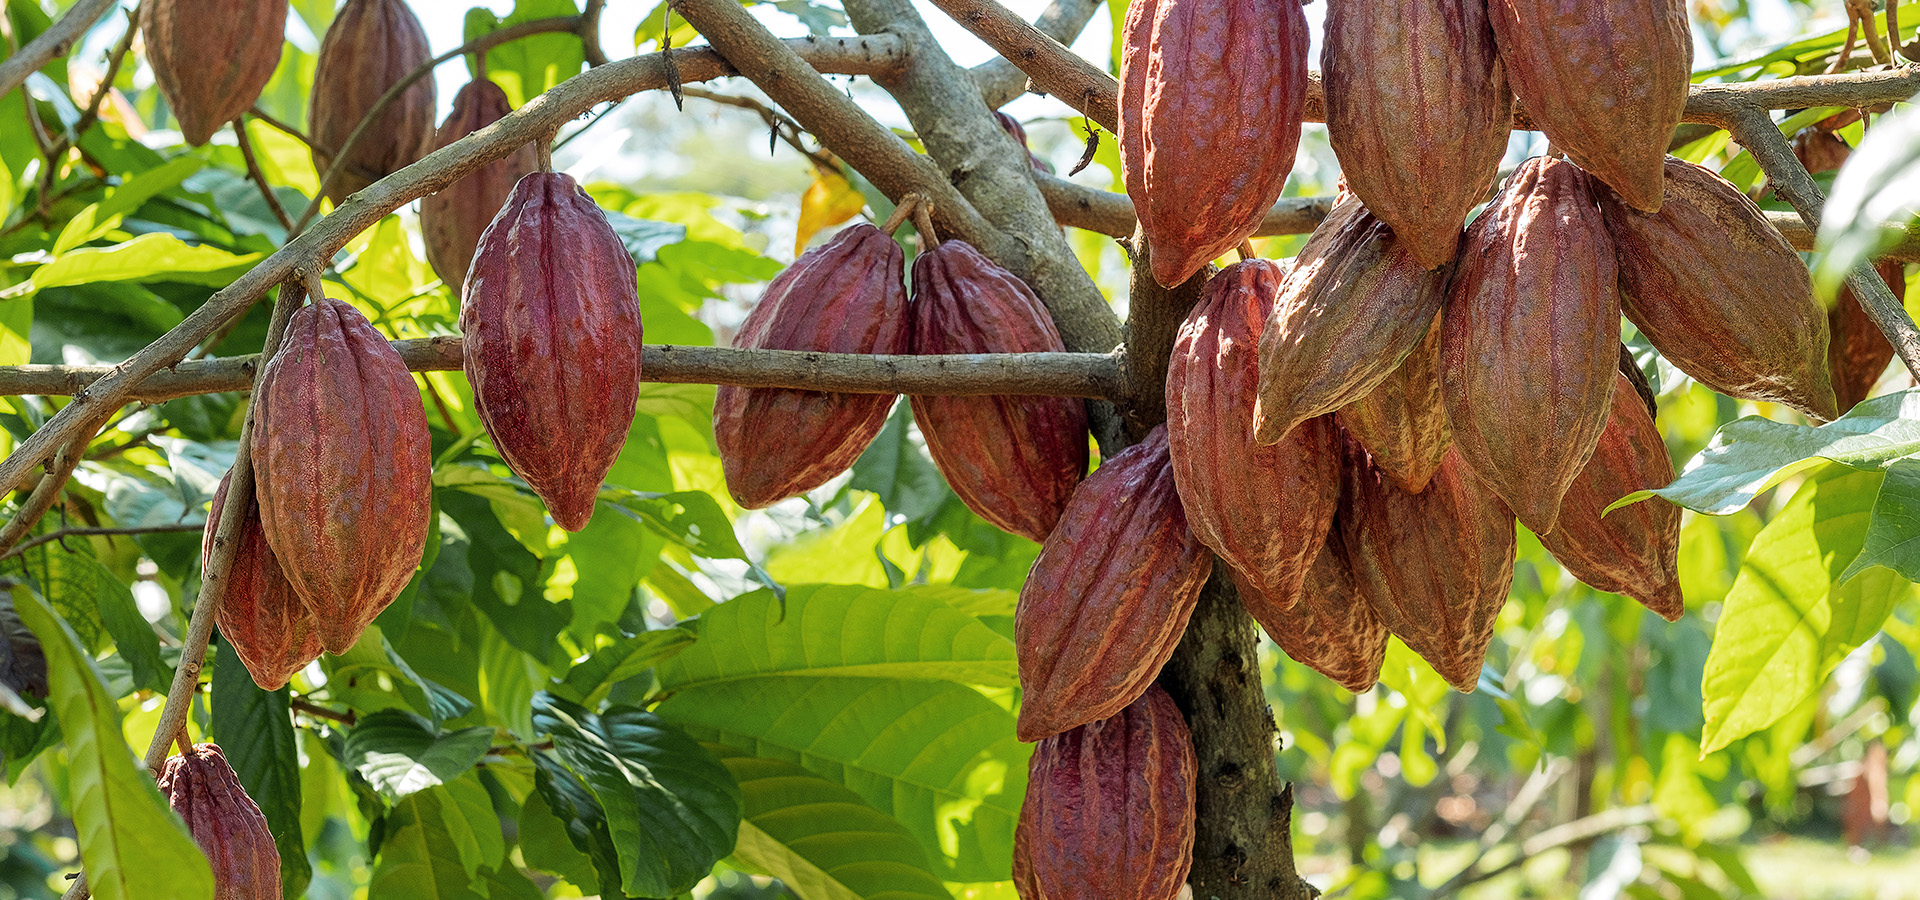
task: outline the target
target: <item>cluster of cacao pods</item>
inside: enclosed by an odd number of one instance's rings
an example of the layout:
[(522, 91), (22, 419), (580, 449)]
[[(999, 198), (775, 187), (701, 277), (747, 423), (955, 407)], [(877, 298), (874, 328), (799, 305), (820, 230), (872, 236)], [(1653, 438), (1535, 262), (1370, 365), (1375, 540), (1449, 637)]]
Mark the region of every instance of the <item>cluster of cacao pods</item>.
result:
[(281, 57), (285, 39), (284, 30), (290, 6), (287, 0), (152, 0), (140, 6), (140, 24), (146, 58), (161, 92), (188, 143), (204, 145), (219, 128), (253, 106), (271, 77)]
[(280, 855), (265, 818), (253, 799), (246, 793), (219, 746), (201, 742), (182, 755), (169, 757), (156, 778), (159, 789), (185, 824), (212, 867), (216, 900), (278, 900), (282, 895)]

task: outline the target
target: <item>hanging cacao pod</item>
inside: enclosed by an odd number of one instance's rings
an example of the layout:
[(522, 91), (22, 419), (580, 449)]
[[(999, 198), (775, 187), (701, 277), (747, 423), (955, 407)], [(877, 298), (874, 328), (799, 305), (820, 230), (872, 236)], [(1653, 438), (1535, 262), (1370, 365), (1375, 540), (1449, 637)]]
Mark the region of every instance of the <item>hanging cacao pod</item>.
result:
[[(913, 396), (910, 404), (931, 456), (956, 494), (978, 515), (1005, 531), (1043, 542), (1048, 536), (1088, 467), (1088, 424), (1084, 402), (1073, 397)], [(948, 240), (914, 260), (911, 342), (915, 355), (1062, 352), (1066, 348), (1045, 307), (1027, 285), (962, 241)]]
[(1151, 685), (1139, 699), (1109, 717), (1042, 740), (1030, 760), (1028, 788), (1016, 829), (1016, 873), (1020, 847), (1026, 848), (1028, 887), (1021, 892), (1022, 900), (1174, 900), (1182, 896), (1190, 865), (1195, 832), (1197, 761), (1187, 723), (1171, 697), (1160, 687)]
[(1619, 355), (1619, 295), (1615, 257), (1587, 176), (1570, 163), (1541, 156), (1524, 162), (1495, 202), (1470, 226), (1441, 324), (1444, 400), (1455, 445), (1467, 465), (1537, 534), (1552, 531), (1564, 492), (1586, 463), (1606, 423)]
[(1076, 489), (1022, 588), (1015, 616), (1015, 640), (1024, 695), (1016, 729), (1021, 740), (1032, 741), (1117, 714), (1145, 691), (1178, 644), (1212, 565), (1206, 550), (1190, 531), (1174, 485), (1165, 426), (1160, 426), (1143, 441), (1106, 461)]
[[(336, 14), (321, 43), (309, 101), (309, 136), (314, 167), (324, 177), (336, 154), (385, 92), (432, 56), (423, 27), (403, 0), (348, 0)], [(434, 135), (435, 89), (430, 75), (409, 86), (382, 114), (351, 150), (344, 169), (326, 195), (337, 204), (353, 193), (423, 157)]]
[[(291, 676), (322, 655), (322, 648), (316, 619), (297, 594), (266, 541), (262, 528), (257, 499), (251, 501), (239, 527), (236, 546), (215, 618), (222, 636), (234, 649), (260, 689), (272, 692), (287, 684)], [(211, 564), (213, 545), (231, 477), (230, 472), (218, 485), (203, 535), (202, 559), (203, 571)]]
[(1153, 278), (1166, 288), (1178, 285), (1250, 236), (1279, 197), (1295, 161), (1307, 83), (1308, 27), (1300, 0), (1229, 0), (1225, 4), (1190, 0), (1140, 0), (1129, 6), (1125, 21), (1118, 102), (1121, 163), (1124, 182), (1147, 240)]
[[(900, 246), (886, 233), (870, 225), (858, 224), (840, 231), (826, 244), (808, 251), (772, 281), (733, 339), (735, 347), (865, 354), (895, 354), (908, 352), (911, 323), (903, 277), (904, 261)], [(895, 395), (834, 393), (721, 385), (715, 398), (714, 429), (729, 491), (741, 507), (758, 509), (814, 489), (849, 468), (884, 426)]]
[(1389, 227), (1419, 264), (1432, 270), (1452, 262), (1466, 215), (1490, 193), (1510, 138), (1512, 100), (1487, 17), (1486, 0), (1339, 0), (1329, 3), (1322, 57), (1328, 137), (1351, 190)]
[(1255, 416), (1258, 440), (1266, 444), (1279, 439), (1301, 421), (1333, 412), (1360, 398), (1388, 377), (1429, 331), (1435, 314), (1446, 301), (1447, 270), (1427, 271), (1352, 194), (1343, 194), (1328, 218), (1312, 234), (1286, 278), (1260, 342), (1260, 378)]
[(476, 411), (505, 462), (545, 501), (557, 524), (578, 532), (591, 519), (600, 486), (623, 447), (635, 414), (641, 365), (642, 335), (634, 261), (596, 203), (568, 175), (538, 171), (522, 178), (482, 236), (464, 286), (459, 322), (464, 338), (463, 368), (473, 388)]
[(1375, 465), (1405, 491), (1417, 493), (1424, 489), (1452, 444), (1452, 433), (1446, 419), (1440, 376), (1441, 325), (1435, 321), (1428, 334), (1394, 372), (1363, 397), (1341, 408), (1335, 418), (1352, 438), (1367, 451)]
[(1685, 0), (1489, 0), (1488, 6), (1496, 41), (1512, 91), (1536, 128), (1575, 163), (1617, 191), (1634, 209), (1656, 213), (1662, 205), (1663, 159), (1689, 96), (1693, 43)]
[(1730, 396), (1786, 404), (1822, 421), (1839, 415), (1827, 369), (1828, 335), (1825, 312), (1813, 295), (1808, 267), (1752, 201), (1716, 173), (1677, 159), (1667, 162), (1667, 201), (1658, 214), (1641, 214), (1617, 197), (1601, 190), (1603, 214), (1618, 254), (1621, 304), (1626, 315), (1670, 362), (1706, 386)]
[(1389, 632), (1357, 587), (1337, 525), (1332, 528), (1309, 567), (1299, 602), (1289, 608), (1273, 602), (1267, 595), (1236, 578), (1242, 605), (1289, 657), (1331, 679), (1354, 694), (1364, 693), (1376, 683), (1384, 661)]
[[(1843, 414), (1869, 395), (1895, 354), (1892, 346), (1863, 308), (1850, 288), (1844, 286), (1839, 290), (1835, 307), (1828, 314), (1829, 333), (1828, 370), (1835, 391), (1838, 411)], [(1889, 286), (1895, 299), (1904, 302), (1907, 284), (1904, 263), (1892, 260), (1876, 263), (1876, 269)]]
[(289, 4), (286, 0), (149, 0), (140, 6), (141, 31), (146, 57), (160, 91), (188, 143), (203, 146), (217, 130), (252, 107), (271, 77), (282, 55)]
[[(539, 168), (534, 147), (529, 143), (507, 157), (493, 161), (421, 201), (420, 220), (427, 258), (437, 274), (456, 294), (460, 293), (481, 235), (504, 204), (518, 180)], [(430, 150), (438, 150), (493, 123), (513, 111), (504, 90), (484, 76), (469, 83), (456, 94), (451, 112), (436, 132)]]
[(160, 791), (184, 822), (210, 864), (215, 882), (214, 900), (281, 900), (281, 859), (266, 820), (254, 800), (245, 791), (219, 747), (211, 742), (194, 745), (188, 755), (168, 757), (156, 779)]
[(1326, 534), (1338, 502), (1339, 454), (1331, 418), (1309, 420), (1275, 445), (1256, 445), (1252, 429), (1260, 336), (1282, 278), (1281, 268), (1269, 260), (1254, 259), (1232, 264), (1210, 279), (1178, 334), (1167, 375), (1167, 427), (1171, 463), (1182, 506), (1193, 534), (1278, 606), (1291, 607)]

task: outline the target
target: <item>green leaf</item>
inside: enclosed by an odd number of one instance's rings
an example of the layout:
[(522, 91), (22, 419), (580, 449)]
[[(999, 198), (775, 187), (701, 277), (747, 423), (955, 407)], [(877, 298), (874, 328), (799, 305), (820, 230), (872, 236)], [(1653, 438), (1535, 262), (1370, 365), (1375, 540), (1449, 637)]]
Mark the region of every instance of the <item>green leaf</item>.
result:
[(94, 558), (74, 552), (61, 564), (68, 577), (91, 585), (91, 601), (97, 608), (102, 625), (111, 636), (120, 655), (131, 667), (136, 685), (164, 694), (171, 685), (172, 669), (161, 658), (157, 634), (141, 613), (129, 588)]
[(142, 235), (112, 247), (79, 249), (61, 255), (36, 271), (31, 282), (0, 292), (0, 299), (58, 286), (117, 281), (165, 281), (224, 286), (232, 281), (234, 276), (261, 258), (263, 254), (236, 254), (207, 245), (190, 245), (170, 233), (156, 232)]
[(367, 900), (466, 900), (487, 896), (474, 889), (474, 879), (463, 864), (453, 837), (447, 829), (444, 806), (450, 802), (441, 791), (423, 791), (407, 797), (395, 805), (385, 820), (385, 837), (379, 848), (379, 857), (368, 888)]
[[(538, 789), (529, 795), (520, 812), (518, 840), (527, 866), (558, 875), (585, 892), (591, 892), (600, 886), (591, 858), (572, 844), (568, 834), (568, 823), (561, 820), (553, 811), (544, 791)], [(542, 780), (536, 773), (536, 785)]]
[(633, 259), (636, 266), (655, 261), (661, 248), (685, 240), (687, 235), (687, 226), (679, 224), (632, 217), (616, 211), (605, 210), (607, 219)]
[[(573, 881), (584, 892), (598, 891), (606, 900), (626, 897), (621, 889), (620, 854), (613, 841), (605, 812), (586, 785), (550, 754), (537, 752), (533, 754), (535, 766), (535, 784), (538, 795), (550, 808), (576, 850), (588, 858), (598, 885)], [(576, 876), (584, 877), (590, 873), (575, 871)]]
[(217, 651), (211, 694), (212, 732), (245, 790), (262, 811), (280, 854), (283, 895), (289, 899), (303, 896), (311, 875), (300, 818), (302, 795), (297, 735), (290, 715), (289, 688), (265, 692), (255, 684), (230, 643), (222, 642)]
[(440, 795), (442, 820), (460, 855), (463, 866), (471, 877), (477, 875), (482, 869), (499, 867), (504, 860), (506, 849), (500, 818), (485, 787), (480, 782), (477, 771), (470, 768), (463, 774), (434, 789)]
[(195, 157), (182, 155), (157, 168), (135, 175), (108, 192), (104, 199), (81, 210), (68, 222), (54, 242), (51, 252), (58, 255), (104, 236), (119, 225), (125, 215), (137, 209), (150, 198), (179, 184), (204, 166), (206, 161)]
[(1906, 226), (1920, 213), (1920, 112), (1905, 106), (1878, 118), (1862, 143), (1850, 155), (1838, 175), (1823, 211), (1817, 244), (1824, 253), (1813, 272), (1822, 292), (1831, 293), (1852, 269), (1899, 238), (1886, 230), (1884, 225)]
[(562, 683), (553, 690), (555, 694), (572, 702), (587, 706), (594, 706), (601, 702), (614, 684), (636, 676), (683, 651), (696, 641), (696, 633), (685, 628), (672, 628), (646, 632), (618, 640), (593, 652), (587, 659), (569, 669)]
[(889, 513), (914, 521), (924, 520), (936, 514), (952, 494), (945, 481), (921, 443), (913, 439), (912, 416), (910, 403), (898, 403), (879, 434), (852, 466), (853, 476), (848, 487), (877, 493)]
[(355, 769), (389, 801), (447, 782), (472, 769), (490, 746), (494, 729), (483, 726), (442, 734), (427, 719), (399, 710), (383, 710), (363, 716), (347, 736), (344, 763)]
[(1838, 580), (1844, 583), (1871, 566), (1884, 566), (1909, 581), (1920, 581), (1920, 459), (1899, 459), (1888, 466), (1874, 504), (1863, 549)]
[[(515, 107), (579, 72), (585, 63), (582, 46), (578, 38), (568, 33), (531, 36), (503, 43), (487, 52), (487, 75), (502, 87)], [(479, 16), (480, 9), (470, 11), (465, 23), (467, 41), (503, 26), (544, 18), (577, 15), (580, 11), (574, 0), (518, 0), (512, 13), (499, 20), (490, 14)]]
[(70, 782), (70, 804), (82, 859), (93, 895), (103, 900), (167, 897), (171, 900), (212, 900), (214, 888), (211, 866), (124, 741), (120, 709), (107, 692), (95, 663), (66, 624), (41, 600), (21, 585), (12, 589), (16, 612), (41, 641), (49, 665), (50, 701), (64, 733)]

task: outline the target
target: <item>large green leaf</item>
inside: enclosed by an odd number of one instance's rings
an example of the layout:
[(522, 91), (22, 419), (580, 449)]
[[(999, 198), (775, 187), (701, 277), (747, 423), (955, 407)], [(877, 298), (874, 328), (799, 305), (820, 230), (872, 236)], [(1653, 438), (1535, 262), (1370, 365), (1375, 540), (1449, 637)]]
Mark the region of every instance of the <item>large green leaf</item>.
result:
[(228, 284), (236, 274), (260, 259), (262, 254), (236, 254), (207, 245), (189, 245), (171, 233), (156, 232), (142, 235), (111, 247), (79, 249), (61, 255), (36, 271), (31, 282), (0, 293), (0, 297), (23, 294), (52, 287), (107, 281), (169, 281), (220, 286)]
[[(555, 34), (533, 36), (504, 43), (486, 52), (487, 75), (503, 88), (514, 105), (518, 106), (580, 71), (585, 61), (581, 43), (572, 35)], [(506, 26), (537, 19), (578, 14), (580, 10), (575, 0), (518, 0), (510, 14), (502, 18), (478, 7), (469, 11), (465, 21), (465, 38), (469, 40)]]
[[(597, 892), (607, 900), (618, 900), (627, 896), (621, 889), (621, 854), (614, 843), (605, 811), (582, 780), (548, 753), (534, 753), (536, 791), (577, 852), (586, 857), (591, 871), (580, 871), (579, 862), (554, 848), (554, 853), (542, 857), (544, 863), (535, 863), (534, 851), (527, 847), (526, 854), (530, 864), (544, 864), (564, 874), (585, 893)], [(522, 815), (532, 808), (531, 798)]]
[(297, 737), (290, 714), (289, 688), (265, 692), (255, 684), (230, 643), (222, 642), (217, 651), (211, 694), (212, 732), (245, 790), (262, 811), (280, 854), (283, 891), (287, 898), (302, 897), (312, 875), (301, 824), (302, 793)]
[(1908, 458), (1894, 461), (1888, 467), (1874, 503), (1863, 549), (1839, 578), (1842, 583), (1871, 566), (1884, 566), (1909, 581), (1920, 581), (1920, 460)]
[(598, 705), (615, 683), (634, 677), (683, 651), (696, 641), (695, 632), (685, 628), (671, 628), (646, 632), (619, 640), (596, 650), (586, 659), (568, 670), (561, 684), (553, 689), (555, 694), (573, 702), (589, 706)]
[(416, 792), (451, 781), (472, 768), (489, 749), (494, 729), (482, 726), (441, 734), (429, 720), (404, 711), (389, 708), (363, 716), (348, 734), (343, 762), (356, 770), (388, 800), (397, 800)]
[(70, 219), (56, 239), (50, 252), (61, 254), (104, 236), (120, 224), (123, 217), (160, 192), (174, 187), (205, 165), (205, 160), (184, 154), (158, 168), (147, 171), (125, 180), (109, 192), (104, 199), (83, 209)]
[(488, 896), (481, 890), (477, 890), (474, 875), (467, 870), (446, 819), (446, 807), (452, 802), (440, 791), (424, 791), (410, 795), (395, 805), (385, 820), (385, 835), (368, 890), (368, 900), (466, 900)]

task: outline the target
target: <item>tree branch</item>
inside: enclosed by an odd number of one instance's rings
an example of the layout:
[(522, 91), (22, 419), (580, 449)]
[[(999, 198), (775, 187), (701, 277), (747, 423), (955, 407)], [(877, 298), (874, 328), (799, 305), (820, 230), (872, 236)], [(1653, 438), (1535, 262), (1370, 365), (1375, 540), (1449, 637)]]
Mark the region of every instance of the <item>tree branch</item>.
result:
[(1108, 74), (1067, 49), (1083, 30), (1101, 4), (1092, 0), (1057, 0), (1031, 25), (997, 3), (974, 0), (936, 0), (935, 5), (994, 48), (1002, 56), (973, 68), (970, 73), (988, 107), (997, 108), (1026, 93), (1029, 75), (1011, 60), (1017, 55), (1029, 56), (1028, 65), (1058, 65), (1062, 63), (1034, 58), (1030, 45), (1045, 45), (1050, 42), (1061, 47), (1065, 65), (1083, 67), (1091, 72), (1082, 76), (1090, 86), (1099, 84)]
[(60, 19), (52, 24), (47, 30), (0, 63), (0, 96), (4, 96), (23, 84), (27, 77), (56, 58), (66, 55), (71, 49), (74, 42), (84, 35), (107, 11), (117, 6), (117, 0), (78, 0)]
[(237, 144), (247, 168), (249, 179), (254, 182), (271, 212), (290, 237), (295, 234), (294, 222), (272, 189), (258, 163), (250, 138), (246, 132), (244, 117), (235, 120), (232, 124)]

